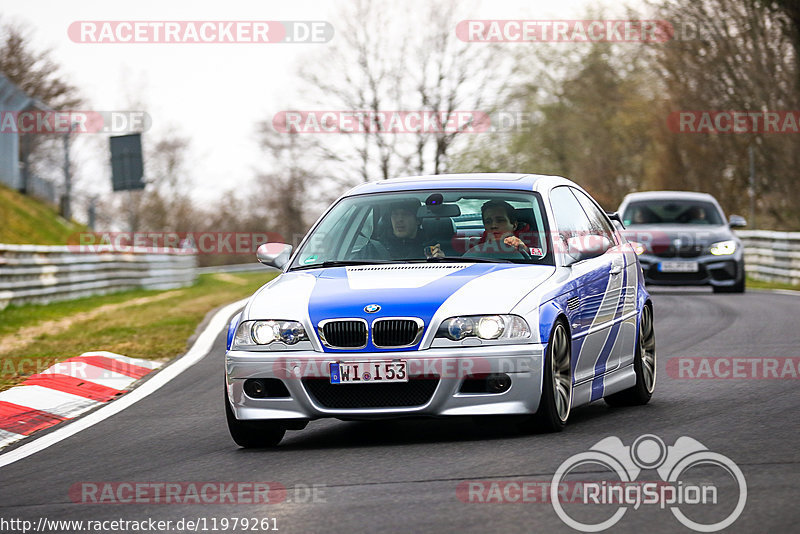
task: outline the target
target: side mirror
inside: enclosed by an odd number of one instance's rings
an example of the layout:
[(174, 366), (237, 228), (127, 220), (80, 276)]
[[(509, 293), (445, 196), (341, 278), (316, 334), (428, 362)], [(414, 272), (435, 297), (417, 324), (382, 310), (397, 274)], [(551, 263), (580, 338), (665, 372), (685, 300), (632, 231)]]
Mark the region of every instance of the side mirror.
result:
[(605, 253), (612, 245), (611, 241), (604, 236), (592, 235), (570, 237), (567, 241), (566, 265), (597, 257)]
[(259, 262), (265, 265), (275, 267), (281, 270), (287, 264), (290, 258), (292, 250), (292, 246), (284, 243), (265, 243), (258, 247), (256, 255)]
[(729, 228), (741, 228), (747, 226), (747, 222), (745, 218), (741, 216), (737, 215), (731, 215), (729, 218)]
[(619, 213), (620, 212), (610, 212), (612, 213), (606, 212), (607, 216), (613, 221), (617, 222), (621, 225), (623, 230), (625, 229), (625, 225)]

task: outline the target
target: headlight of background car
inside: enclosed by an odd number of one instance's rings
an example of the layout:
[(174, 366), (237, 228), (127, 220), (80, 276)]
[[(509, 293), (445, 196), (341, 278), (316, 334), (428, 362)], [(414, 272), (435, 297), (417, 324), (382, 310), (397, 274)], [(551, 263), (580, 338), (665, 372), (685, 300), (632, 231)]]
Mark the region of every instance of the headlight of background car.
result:
[(292, 345), (303, 340), (308, 340), (307, 334), (301, 323), (296, 321), (276, 320), (260, 320), (256, 321), (246, 321), (240, 324), (236, 332), (233, 343), (235, 346), (260, 345), (266, 345), (275, 341), (279, 341), (288, 345)]
[(720, 242), (713, 243), (710, 248), (710, 253), (713, 255), (729, 255), (734, 253), (736, 249), (736, 241), (732, 240), (728, 240)]
[(445, 337), (455, 341), (461, 340), (467, 337), (476, 337), (487, 340), (498, 339), (514, 339), (530, 337), (530, 328), (524, 319), (515, 315), (483, 315), (479, 316), (466, 316), (449, 318), (443, 321), (435, 337)]

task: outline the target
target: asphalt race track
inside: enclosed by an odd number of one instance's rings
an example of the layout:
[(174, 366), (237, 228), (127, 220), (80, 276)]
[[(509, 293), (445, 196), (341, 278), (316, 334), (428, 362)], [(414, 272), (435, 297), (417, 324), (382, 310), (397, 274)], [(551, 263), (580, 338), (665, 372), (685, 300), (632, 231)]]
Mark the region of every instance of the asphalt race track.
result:
[[(727, 532), (797, 532), (800, 519), (800, 448), (798, 379), (691, 379), (668, 375), (667, 360), (686, 357), (793, 358), (800, 356), (800, 296), (751, 291), (743, 295), (714, 295), (709, 290), (653, 289), (658, 360), (658, 381), (652, 402), (645, 407), (609, 408), (601, 401), (572, 412), (568, 428), (560, 434), (523, 434), (506, 422), (492, 424), (471, 419), (376, 422), (314, 421), (303, 431), (290, 431), (277, 450), (240, 450), (228, 436), (222, 402), (224, 335), (221, 331), (209, 355), (152, 395), (104, 421), (38, 453), (0, 469), (0, 515), (1, 519), (47, 520), (204, 520), (197, 531), (222, 531), (222, 518), (228, 518), (228, 531), (243, 532), (242, 523), (234, 530), (231, 518), (269, 519), (279, 532), (575, 532), (561, 520), (549, 502), (470, 502), (457, 488), (496, 480), (513, 489), (526, 481), (550, 482), (558, 466), (573, 455), (585, 452), (602, 439), (614, 435), (630, 446), (639, 435), (654, 434), (670, 445), (685, 435), (738, 464), (747, 482), (746, 507)], [(76, 483), (113, 483), (238, 482), (275, 482), (286, 487), (286, 501), (267, 504), (132, 504), (84, 503), (74, 497)], [(612, 532), (691, 532), (666, 508), (644, 504), (637, 509), (629, 508)], [(692, 511), (694, 520), (711, 522), (709, 507), (698, 506)], [(697, 467), (699, 478), (716, 476), (709, 468)], [(732, 476), (727, 488), (720, 486), (720, 495), (736, 490)], [(504, 500), (511, 501), (519, 494), (512, 489)], [(654, 470), (639, 478), (656, 479)], [(107, 533), (132, 531), (108, 528)], [(17, 532), (6, 524), (2, 532)]]

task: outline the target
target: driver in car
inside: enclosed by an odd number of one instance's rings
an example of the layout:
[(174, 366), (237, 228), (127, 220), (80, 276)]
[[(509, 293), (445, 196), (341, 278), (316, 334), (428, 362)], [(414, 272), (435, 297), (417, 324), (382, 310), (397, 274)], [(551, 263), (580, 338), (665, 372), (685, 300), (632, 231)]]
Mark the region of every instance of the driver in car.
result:
[(417, 213), (420, 206), (419, 202), (412, 199), (398, 201), (390, 205), (391, 232), (379, 238), (379, 245), (370, 242), (359, 252), (358, 256), (370, 259), (381, 258), (387, 254), (381, 254), (380, 247), (384, 248), (390, 259), (409, 259), (429, 257), (443, 257), (445, 253), (441, 251), (440, 243), (433, 243), (424, 236)]

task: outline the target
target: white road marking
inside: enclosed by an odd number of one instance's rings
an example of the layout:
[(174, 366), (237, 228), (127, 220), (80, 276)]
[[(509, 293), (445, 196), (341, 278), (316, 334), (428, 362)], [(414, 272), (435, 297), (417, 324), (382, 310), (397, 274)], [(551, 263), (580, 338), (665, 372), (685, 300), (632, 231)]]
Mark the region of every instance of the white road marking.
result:
[(156, 391), (206, 356), (218, 334), (227, 327), (228, 319), (246, 303), (247, 299), (242, 299), (223, 308), (215, 314), (205, 329), (199, 336), (189, 351), (139, 387), (122, 397), (89, 414), (84, 417), (59, 427), (55, 430), (0, 456), (0, 468), (11, 464), (56, 444), (120, 412)]

